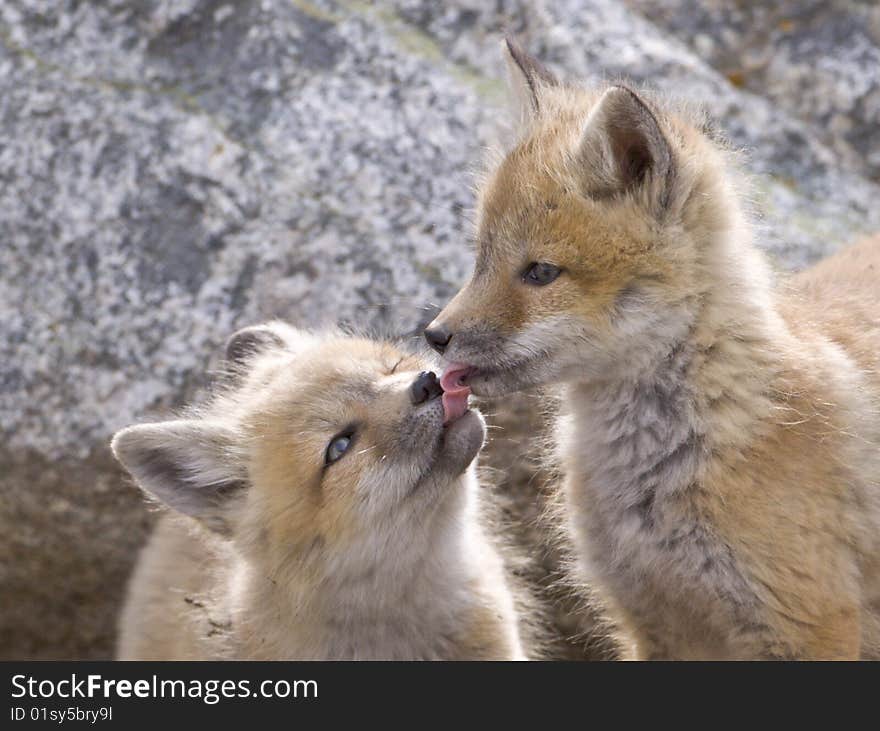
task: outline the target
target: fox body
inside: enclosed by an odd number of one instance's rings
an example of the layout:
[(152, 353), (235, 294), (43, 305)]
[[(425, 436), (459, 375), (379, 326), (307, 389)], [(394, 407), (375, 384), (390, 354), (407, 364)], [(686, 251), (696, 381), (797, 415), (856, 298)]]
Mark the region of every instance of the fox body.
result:
[(568, 518), (584, 571), (621, 627), (626, 651), (637, 658), (848, 658), (880, 656), (880, 239), (868, 240), (787, 281), (777, 282), (753, 242), (725, 150), (705, 133), (700, 118), (618, 85), (593, 91), (562, 85), (540, 64), (510, 43), (506, 52), (519, 102), (519, 135), (510, 149), (493, 160), (479, 188), (476, 265), (471, 280), (426, 330), (426, 337), (449, 361), (443, 382), (470, 386), (477, 395), (494, 396), (547, 383), (565, 384), (557, 433)]
[(466, 398), (451, 401), (419, 359), (388, 344), (337, 335), (313, 335), (276, 322), (238, 332), (226, 348), (235, 377), (204, 409), (174, 421), (128, 427), (114, 437), (113, 452), (146, 492), (175, 511), (163, 516), (134, 573), (120, 627), (119, 656), (126, 659), (514, 659), (522, 656), (511, 597), (505, 584), (501, 561), (480, 527), (473, 461), (484, 440), (484, 424), (478, 412), (467, 410)]

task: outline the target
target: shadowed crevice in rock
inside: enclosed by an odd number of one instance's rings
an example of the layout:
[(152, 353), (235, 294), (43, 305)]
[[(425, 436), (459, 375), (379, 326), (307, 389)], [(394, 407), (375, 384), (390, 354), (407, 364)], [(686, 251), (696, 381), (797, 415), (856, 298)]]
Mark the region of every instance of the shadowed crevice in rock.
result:
[[(137, 280), (139, 285), (155, 290), (166, 288), (172, 281), (195, 295), (210, 274), (211, 256), (207, 233), (202, 227), (204, 212), (200, 203), (178, 188), (162, 186), (151, 194), (142, 189), (138, 197), (123, 203), (124, 214), (133, 223), (128, 228), (128, 235), (121, 243), (122, 249), (128, 249), (138, 262)], [(146, 211), (137, 207), (145, 197), (150, 202)]]
[(139, 491), (121, 474), (106, 447), (85, 459), (48, 460), (33, 451), (0, 452), (0, 530), (3, 560), (0, 564), (0, 593), (4, 598), (0, 621), (0, 658), (5, 659), (106, 659), (112, 657), (118, 609), (137, 548), (146, 536), (151, 519)]

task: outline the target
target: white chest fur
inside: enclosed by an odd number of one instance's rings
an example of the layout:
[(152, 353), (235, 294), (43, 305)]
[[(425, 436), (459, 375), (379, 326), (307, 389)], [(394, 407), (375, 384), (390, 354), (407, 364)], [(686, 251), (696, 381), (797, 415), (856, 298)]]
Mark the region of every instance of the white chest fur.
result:
[(675, 352), (654, 377), (636, 382), (569, 387), (570, 414), (560, 423), (567, 475), (566, 496), (571, 525), (588, 580), (598, 585), (647, 635), (642, 640), (660, 655), (682, 656), (695, 653), (711, 656), (722, 652), (723, 637), (715, 636), (713, 616), (748, 612), (749, 590), (727, 546), (716, 537), (692, 499), (701, 489), (701, 469), (708, 453), (707, 439), (686, 379), (687, 353)]

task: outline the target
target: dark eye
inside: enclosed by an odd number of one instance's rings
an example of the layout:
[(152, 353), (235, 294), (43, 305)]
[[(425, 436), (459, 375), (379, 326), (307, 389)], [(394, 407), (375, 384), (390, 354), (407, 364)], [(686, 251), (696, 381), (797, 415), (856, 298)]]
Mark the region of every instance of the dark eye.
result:
[(337, 461), (343, 456), (350, 446), (352, 442), (352, 434), (341, 434), (336, 436), (330, 441), (325, 454), (325, 465), (329, 465)]
[(524, 283), (535, 286), (544, 286), (554, 281), (560, 274), (562, 270), (558, 267), (552, 264), (544, 262), (531, 263), (523, 275), (523, 279)]

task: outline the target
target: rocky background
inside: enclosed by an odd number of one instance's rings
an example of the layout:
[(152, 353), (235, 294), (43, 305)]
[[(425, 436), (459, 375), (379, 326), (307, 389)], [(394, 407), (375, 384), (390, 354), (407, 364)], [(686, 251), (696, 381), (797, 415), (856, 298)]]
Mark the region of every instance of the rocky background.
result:
[[(151, 518), (108, 454), (108, 438), (118, 427), (162, 414), (199, 394), (222, 341), (238, 326), (276, 316), (310, 324), (346, 320), (385, 334), (412, 335), (465, 279), (471, 262), (469, 224), (471, 174), (506, 113), (498, 39), (508, 32), (565, 76), (587, 80), (629, 78), (702, 103), (743, 154), (743, 165), (753, 176), (753, 201), (763, 245), (783, 268), (799, 268), (880, 224), (880, 8), (873, 2), (658, 0), (479, 1), (224, 0), (3, 0), (0, 11), (0, 658), (102, 658), (111, 655), (117, 608), (132, 561)], [(550, 493), (516, 413), (532, 416), (543, 404), (537, 397), (489, 410), (498, 426), (487, 457), (515, 544), (510, 566), (547, 600), (553, 655), (599, 657), (606, 653), (589, 613), (578, 613), (551, 584), (560, 556), (533, 525)]]

